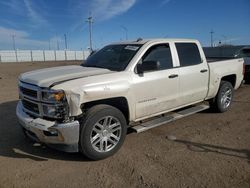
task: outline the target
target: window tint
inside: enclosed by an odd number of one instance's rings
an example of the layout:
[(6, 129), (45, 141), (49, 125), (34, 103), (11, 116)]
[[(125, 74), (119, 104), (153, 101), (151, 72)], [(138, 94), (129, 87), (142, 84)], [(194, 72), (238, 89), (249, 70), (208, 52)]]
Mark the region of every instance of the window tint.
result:
[(201, 59), (199, 50), (196, 44), (194, 43), (177, 43), (175, 44), (176, 46), (179, 58), (180, 64), (180, 66), (187, 66), (199, 64), (201, 63)]
[(161, 70), (168, 69), (173, 67), (172, 58), (170, 48), (168, 44), (163, 44), (165, 45), (157, 45), (150, 48), (146, 53), (143, 58), (143, 61), (154, 61), (159, 62), (160, 66), (159, 65), (159, 70)]

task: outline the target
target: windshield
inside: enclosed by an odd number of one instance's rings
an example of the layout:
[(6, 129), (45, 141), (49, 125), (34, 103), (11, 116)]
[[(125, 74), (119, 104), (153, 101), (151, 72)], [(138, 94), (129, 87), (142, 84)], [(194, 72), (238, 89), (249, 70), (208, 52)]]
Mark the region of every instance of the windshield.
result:
[(121, 71), (125, 70), (125, 69), (131, 60), (135, 55), (142, 45), (127, 45), (123, 44), (125, 45), (110, 45), (103, 48), (92, 55), (87, 59), (85, 63), (82, 64), (82, 66), (87, 67), (95, 67), (108, 69), (114, 71)]

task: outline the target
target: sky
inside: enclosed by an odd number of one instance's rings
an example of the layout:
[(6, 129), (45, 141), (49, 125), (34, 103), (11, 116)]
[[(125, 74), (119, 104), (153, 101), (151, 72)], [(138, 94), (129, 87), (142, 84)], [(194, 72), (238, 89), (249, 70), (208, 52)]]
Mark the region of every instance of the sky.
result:
[(87, 49), (89, 46), (89, 35), (88, 24), (86, 21), (90, 14), (93, 18), (93, 48), (98, 49), (110, 43), (128, 39), (133, 40), (139, 38), (192, 38), (197, 39), (201, 42), (203, 46), (210, 46), (211, 31), (213, 31), (214, 45), (219, 43), (236, 45), (241, 44), (250, 44), (250, 0), (146, 0), (0, 0), (0, 50), (8, 50), (14, 48), (13, 42), (14, 40), (16, 49), (49, 49), (54, 50), (58, 48), (65, 49), (65, 35), (67, 39), (68, 49), (73, 50)]

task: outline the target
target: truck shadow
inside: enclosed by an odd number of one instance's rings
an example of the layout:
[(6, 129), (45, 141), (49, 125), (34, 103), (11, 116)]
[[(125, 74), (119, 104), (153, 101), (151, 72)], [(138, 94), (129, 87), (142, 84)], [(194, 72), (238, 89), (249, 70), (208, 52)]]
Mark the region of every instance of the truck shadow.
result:
[(237, 149), (214, 145), (202, 143), (193, 142), (184, 140), (179, 140), (177, 139), (172, 141), (182, 144), (184, 144), (187, 148), (188, 149), (195, 152), (203, 152), (210, 153), (208, 152), (215, 153), (221, 155), (223, 155), (240, 158), (241, 159), (247, 159), (249, 164), (250, 162), (250, 150), (248, 149)]
[(50, 159), (64, 160), (73, 161), (90, 161), (79, 153), (68, 153), (57, 151), (58, 150), (51, 149), (46, 146), (35, 143), (31, 141), (23, 135), (22, 131), (15, 114), (16, 110), (16, 106), (18, 101), (13, 101), (0, 104), (0, 156), (6, 157), (17, 158), (25, 158), (37, 161), (46, 161)]

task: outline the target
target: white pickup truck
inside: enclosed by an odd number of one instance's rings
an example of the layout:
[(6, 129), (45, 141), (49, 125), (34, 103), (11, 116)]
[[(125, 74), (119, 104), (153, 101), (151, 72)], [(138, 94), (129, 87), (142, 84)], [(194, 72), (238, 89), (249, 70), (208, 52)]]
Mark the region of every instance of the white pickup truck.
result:
[(180, 39), (160, 39), (144, 40), (140, 39), (136, 41), (129, 41), (111, 44), (103, 48), (89, 57), (81, 66), (65, 66), (38, 70), (22, 74), (19, 78), (19, 84), (20, 100), (17, 106), (16, 113), (20, 123), (26, 135), (35, 140), (64, 151), (71, 152), (81, 151), (84, 155), (93, 160), (103, 159), (117, 152), (124, 141), (128, 128), (141, 132), (208, 108), (207, 103), (219, 112), (226, 112), (231, 104), (234, 90), (241, 85), (243, 78), (243, 58), (208, 63), (198, 40)]

